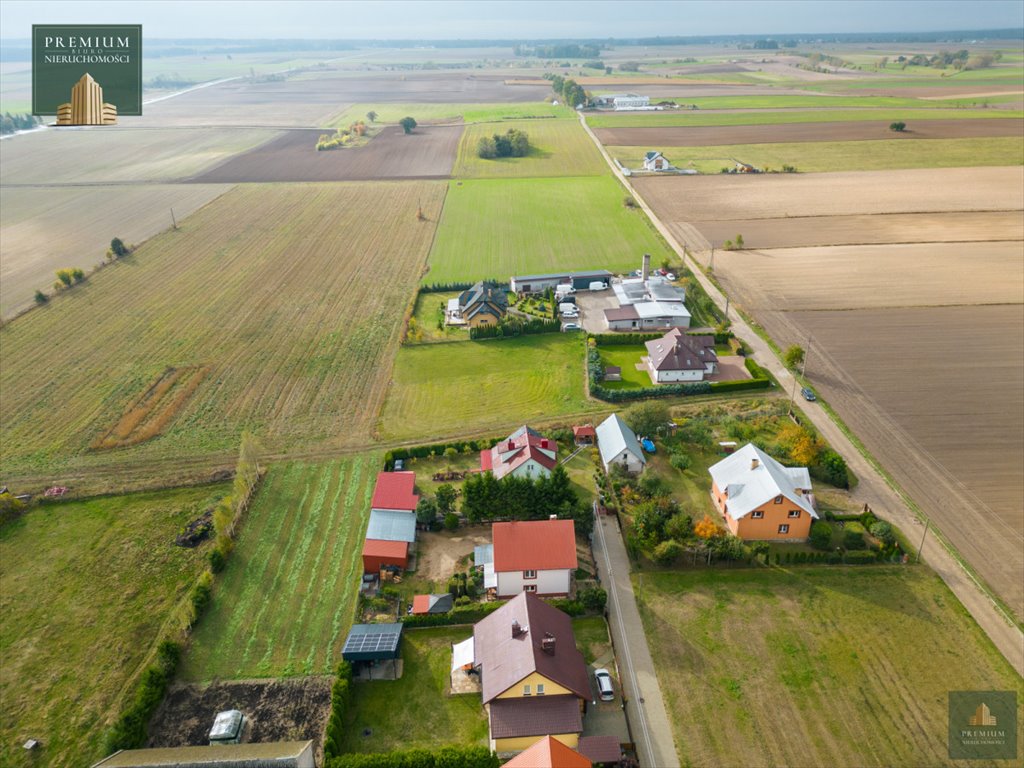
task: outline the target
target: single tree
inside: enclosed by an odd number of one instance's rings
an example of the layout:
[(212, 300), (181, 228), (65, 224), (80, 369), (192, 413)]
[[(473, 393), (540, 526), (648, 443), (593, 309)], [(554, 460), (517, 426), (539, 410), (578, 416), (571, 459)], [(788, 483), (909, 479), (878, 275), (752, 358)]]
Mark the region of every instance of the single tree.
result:
[(719, 532), (719, 528), (709, 514), (706, 514), (694, 527), (694, 533), (699, 537), (706, 540), (715, 537)]
[(69, 287), (73, 281), (73, 275), (71, 269), (61, 269), (56, 271), (56, 275), (59, 281), (59, 285), (63, 285), (65, 287)]
[(436, 521), (438, 513), (438, 506), (435, 500), (427, 497), (421, 497), (416, 510), (416, 517), (419, 524), (427, 527), (432, 528)]
[(408, 116), (401, 119), (399, 123), (402, 127), (406, 135), (407, 134), (411, 134), (414, 128), (417, 127), (417, 123), (415, 119)]
[(372, 110), (366, 114), (367, 119), (372, 123), (376, 121), (379, 114)]
[(129, 254), (129, 250), (122, 240), (118, 237), (114, 237), (110, 243), (110, 247), (115, 257), (120, 258)]
[(659, 427), (664, 427), (669, 420), (670, 416), (668, 405), (652, 400), (638, 402), (626, 409), (623, 415), (623, 420), (640, 436), (652, 436), (656, 434)]
[(493, 159), (497, 157), (497, 150), (495, 141), (493, 137), (486, 136), (480, 138), (478, 142), (477, 151), (478, 157), (485, 159)]
[(455, 511), (455, 504), (458, 493), (452, 485), (447, 483), (438, 487), (435, 493), (435, 500), (437, 507), (437, 511), (444, 516)]
[(71, 271), (71, 276), (75, 283), (79, 283), (83, 281), (85, 277), (85, 274), (83, 270), (79, 268), (73, 268)]
[(892, 123), (891, 123), (889, 127), (891, 131), (898, 132), (904, 132), (906, 128), (906, 123), (902, 121), (897, 121)]
[(45, 293), (38, 289), (35, 292), (34, 298), (37, 304), (44, 304), (48, 302), (48, 297)]
[(744, 240), (742, 234), (737, 234), (735, 240), (735, 247), (738, 249), (744, 249)]
[(783, 360), (788, 369), (794, 370), (802, 365), (805, 359), (805, 351), (800, 345), (792, 345), (784, 351)]

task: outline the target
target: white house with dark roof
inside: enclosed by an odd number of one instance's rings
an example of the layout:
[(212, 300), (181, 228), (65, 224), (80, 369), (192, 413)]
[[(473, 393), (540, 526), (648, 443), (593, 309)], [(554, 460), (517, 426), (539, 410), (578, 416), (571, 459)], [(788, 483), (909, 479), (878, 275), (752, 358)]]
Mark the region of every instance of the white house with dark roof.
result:
[(596, 428), (596, 432), (599, 451), (603, 465), (606, 471), (610, 471), (615, 466), (622, 466), (629, 472), (635, 474), (642, 472), (647, 462), (638, 439), (634, 432), (616, 413), (610, 416)]
[(671, 170), (674, 168), (666, 157), (659, 151), (649, 151), (645, 153), (643, 164), (643, 170), (657, 172)]
[(674, 328), (661, 338), (645, 342), (648, 354), (643, 360), (653, 383), (686, 382), (703, 381), (706, 376), (714, 374), (717, 369), (717, 356), (714, 350), (714, 337), (709, 335), (690, 335)]

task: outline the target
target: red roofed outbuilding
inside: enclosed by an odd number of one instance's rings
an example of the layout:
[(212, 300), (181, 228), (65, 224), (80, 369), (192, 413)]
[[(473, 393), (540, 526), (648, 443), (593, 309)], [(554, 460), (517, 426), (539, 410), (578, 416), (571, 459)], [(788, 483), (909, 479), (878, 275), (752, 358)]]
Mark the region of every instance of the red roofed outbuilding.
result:
[(575, 426), (573, 428), (574, 441), (576, 445), (592, 445), (596, 443), (596, 430), (594, 426), (590, 424)]
[(400, 472), (379, 472), (371, 503), (371, 510), (404, 511), (415, 513), (420, 498), (415, 492), (415, 473), (410, 470)]
[(533, 745), (504, 764), (505, 768), (593, 768), (590, 760), (552, 736), (544, 736)]
[(481, 452), (481, 471), (492, 471), (494, 476), (499, 479), (507, 475), (536, 479), (549, 476), (557, 463), (557, 446), (555, 441), (544, 437), (527, 426), (523, 426), (495, 445), (492, 449)]
[(523, 591), (545, 596), (566, 595), (570, 592), (572, 576), (578, 565), (576, 549), (575, 530), (573, 520), (551, 520), (496, 523), (492, 526), (493, 550), (493, 565), (497, 581), (497, 593), (499, 597), (515, 596)]
[(374, 539), (365, 539), (362, 555), (364, 569), (364, 573), (377, 573), (385, 566), (395, 566), (404, 570), (408, 565), (408, 543), (404, 541), (393, 541)]

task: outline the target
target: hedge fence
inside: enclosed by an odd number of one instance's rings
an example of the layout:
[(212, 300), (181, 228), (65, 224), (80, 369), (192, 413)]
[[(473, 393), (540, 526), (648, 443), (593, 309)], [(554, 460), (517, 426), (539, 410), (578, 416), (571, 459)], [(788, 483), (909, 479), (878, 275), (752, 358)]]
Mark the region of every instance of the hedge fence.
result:
[(446, 746), (434, 751), (423, 749), (413, 749), (383, 753), (350, 753), (325, 759), (325, 768), (498, 768), (500, 762), (496, 755), (485, 746)]

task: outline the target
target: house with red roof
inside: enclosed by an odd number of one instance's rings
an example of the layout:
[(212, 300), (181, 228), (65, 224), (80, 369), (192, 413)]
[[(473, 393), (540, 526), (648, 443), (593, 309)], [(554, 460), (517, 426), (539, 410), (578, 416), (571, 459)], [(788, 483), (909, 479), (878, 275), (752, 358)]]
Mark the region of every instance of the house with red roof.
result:
[(533, 480), (549, 476), (557, 463), (557, 447), (556, 443), (524, 425), (490, 449), (481, 452), (481, 472), (491, 471), (498, 480), (508, 475), (528, 478)]
[(499, 598), (514, 596), (524, 592), (545, 596), (564, 596), (570, 593), (573, 575), (578, 565), (574, 524), (572, 520), (549, 519), (540, 521), (517, 521), (492, 524), (493, 566), (497, 583), (496, 590)]
[(491, 748), (498, 753), (521, 752), (548, 734), (568, 747), (576, 747), (583, 728), (582, 718), (592, 694), (585, 660), (576, 646), (571, 620), (568, 615), (528, 593), (521, 594), (473, 626), (472, 664), (480, 673), (482, 701), (488, 715)]
[(551, 736), (545, 736), (532, 746), (504, 764), (504, 768), (592, 768), (592, 761)]
[(411, 471), (379, 472), (371, 503), (371, 510), (415, 512), (419, 502), (419, 497), (415, 492), (415, 473)]

